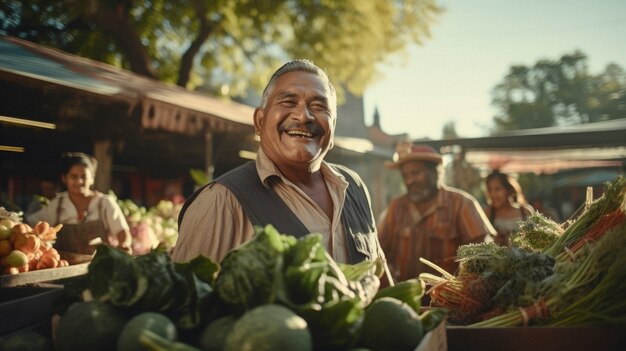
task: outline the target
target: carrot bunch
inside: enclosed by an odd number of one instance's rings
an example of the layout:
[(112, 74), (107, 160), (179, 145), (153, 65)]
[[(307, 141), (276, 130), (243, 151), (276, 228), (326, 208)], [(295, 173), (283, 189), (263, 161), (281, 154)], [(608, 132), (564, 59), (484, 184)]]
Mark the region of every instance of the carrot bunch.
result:
[(43, 221), (38, 222), (34, 228), (24, 223), (15, 222), (5, 219), (3, 222), (3, 226), (8, 229), (0, 238), (0, 267), (2, 270), (2, 274), (14, 274), (42, 269), (61, 267), (70, 265), (66, 260), (62, 260), (57, 250), (53, 248), (53, 244), (56, 239), (57, 233), (61, 228), (62, 224), (52, 227), (47, 222)]

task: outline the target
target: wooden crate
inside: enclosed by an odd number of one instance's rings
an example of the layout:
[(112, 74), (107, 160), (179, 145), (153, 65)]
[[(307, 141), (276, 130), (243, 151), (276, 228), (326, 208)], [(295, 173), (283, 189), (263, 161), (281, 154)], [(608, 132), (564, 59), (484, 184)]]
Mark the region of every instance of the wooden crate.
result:
[(51, 317), (54, 311), (55, 303), (64, 295), (64, 289), (62, 285), (41, 283), (27, 286), (4, 288), (0, 288), (0, 330), (0, 336), (6, 336), (24, 330), (28, 330), (35, 329), (43, 334), (49, 333)]
[(511, 351), (551, 351), (555, 350), (578, 351), (589, 351), (626, 350), (626, 334), (624, 329), (604, 327), (541, 327), (488, 328), (449, 327), (446, 330), (448, 346), (448, 350), (453, 351), (469, 350), (496, 351), (504, 350)]

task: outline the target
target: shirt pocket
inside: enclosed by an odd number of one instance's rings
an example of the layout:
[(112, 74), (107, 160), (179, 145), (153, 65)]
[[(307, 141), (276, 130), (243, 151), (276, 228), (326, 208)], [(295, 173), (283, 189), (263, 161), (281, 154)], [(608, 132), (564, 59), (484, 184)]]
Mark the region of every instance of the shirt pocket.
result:
[(428, 231), (428, 236), (429, 256), (438, 261), (452, 257), (456, 255), (458, 239), (459, 233), (454, 229), (449, 222), (439, 222), (435, 227)]

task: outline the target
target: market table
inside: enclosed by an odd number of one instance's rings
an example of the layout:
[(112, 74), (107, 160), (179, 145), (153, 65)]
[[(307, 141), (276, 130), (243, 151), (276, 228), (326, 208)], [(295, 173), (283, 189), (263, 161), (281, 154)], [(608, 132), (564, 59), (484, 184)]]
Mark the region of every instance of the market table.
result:
[(32, 271), (11, 275), (0, 275), (0, 286), (1, 288), (22, 286), (23, 285), (35, 283), (50, 282), (82, 275), (87, 273), (89, 263), (82, 263), (80, 264), (63, 267), (51, 268)]
[(33, 271), (10, 275), (0, 275), (0, 317), (0, 336), (5, 336), (22, 331), (29, 330), (38, 331), (44, 335), (50, 334), (50, 319), (54, 312), (56, 302), (65, 295), (63, 282), (70, 279), (86, 274), (88, 269), (88, 263)]

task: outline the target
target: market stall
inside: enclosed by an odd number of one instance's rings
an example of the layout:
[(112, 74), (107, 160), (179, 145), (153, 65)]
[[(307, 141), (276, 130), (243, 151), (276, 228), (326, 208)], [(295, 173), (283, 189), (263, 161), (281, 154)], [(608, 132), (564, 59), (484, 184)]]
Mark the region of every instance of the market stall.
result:
[[(175, 264), (165, 250), (156, 249), (135, 258), (115, 248), (101, 246), (89, 265), (49, 269), (3, 276), (1, 310), (12, 313), (27, 304), (25, 320), (1, 326), (4, 337), (11, 337), (36, 324), (50, 337), (55, 332), (57, 350), (92, 349), (140, 349), (138, 345), (164, 345), (189, 350), (284, 350), (353, 350), (357, 347), (369, 350), (569, 350), (622, 350), (626, 344), (626, 307), (624, 296), (626, 277), (626, 177), (609, 184), (600, 199), (589, 197), (585, 209), (570, 223), (555, 223), (538, 213), (527, 219), (512, 238), (510, 247), (487, 243), (461, 246), (457, 255), (462, 266), (455, 276), (441, 270), (439, 275), (425, 273), (414, 279), (381, 288), (379, 282), (381, 261), (367, 261), (354, 265), (338, 265), (326, 254), (316, 233), (298, 239), (279, 233), (271, 227), (260, 228), (252, 240), (234, 250), (219, 263), (200, 256), (188, 262)], [(83, 291), (70, 309), (58, 309), (63, 285), (28, 285), (39, 280), (56, 280), (76, 274), (84, 280)], [(76, 327), (105, 323), (110, 323), (104, 332), (95, 328), (83, 337), (75, 338)], [(61, 318), (54, 332), (50, 325), (52, 314), (60, 311)], [(423, 294), (430, 294), (431, 306), (420, 306)]]

